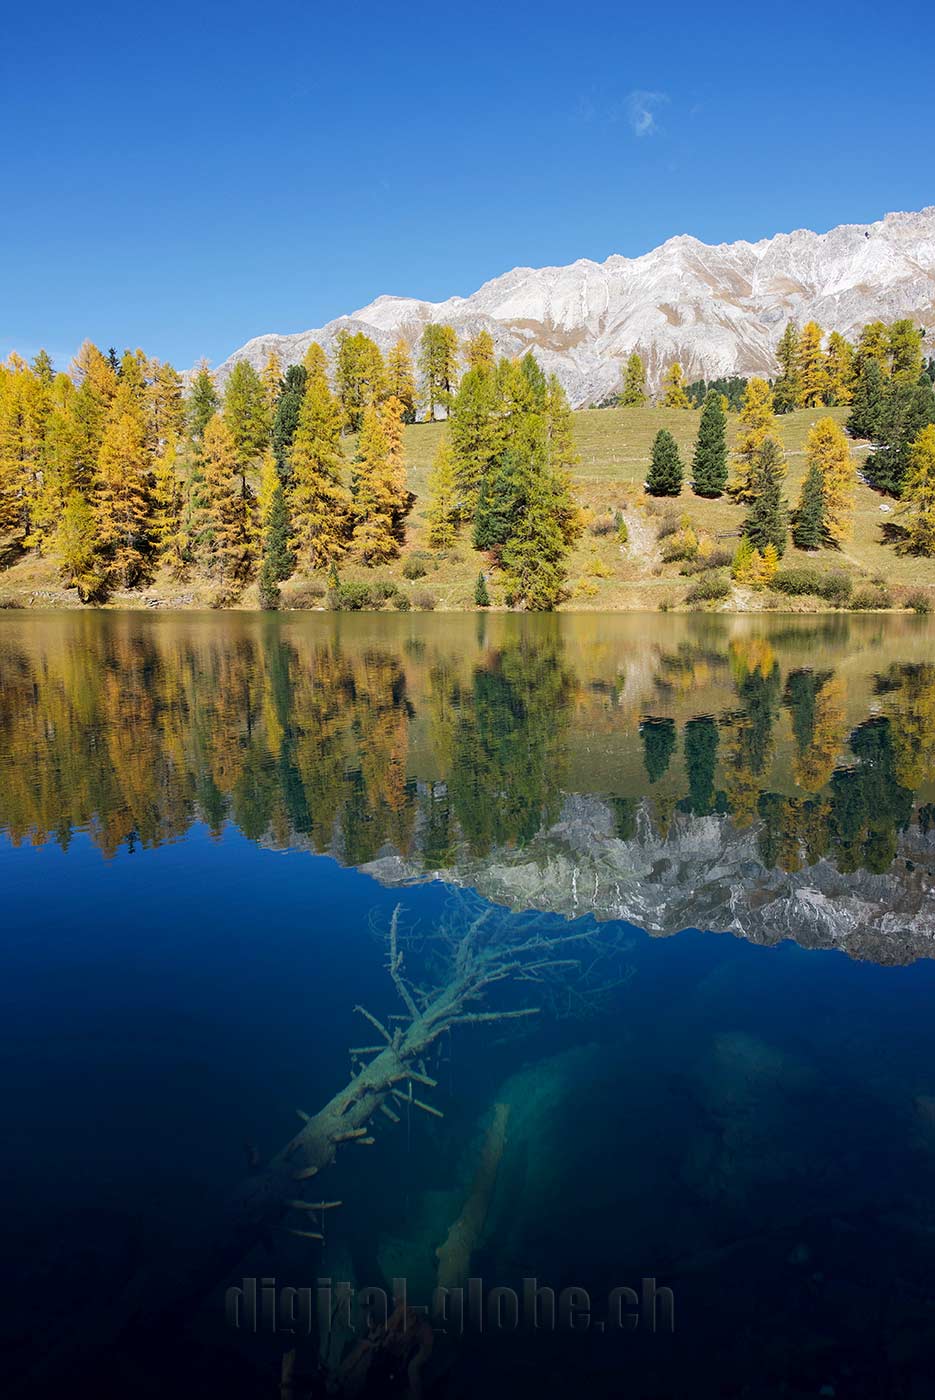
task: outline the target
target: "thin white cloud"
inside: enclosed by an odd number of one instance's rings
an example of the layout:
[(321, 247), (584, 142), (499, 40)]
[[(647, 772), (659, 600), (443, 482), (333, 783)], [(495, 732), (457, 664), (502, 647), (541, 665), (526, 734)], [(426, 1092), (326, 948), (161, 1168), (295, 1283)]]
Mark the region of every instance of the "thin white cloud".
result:
[(659, 130), (657, 119), (657, 109), (669, 101), (667, 93), (642, 90), (632, 90), (626, 98), (626, 109), (627, 119), (634, 134), (638, 137), (650, 136)]

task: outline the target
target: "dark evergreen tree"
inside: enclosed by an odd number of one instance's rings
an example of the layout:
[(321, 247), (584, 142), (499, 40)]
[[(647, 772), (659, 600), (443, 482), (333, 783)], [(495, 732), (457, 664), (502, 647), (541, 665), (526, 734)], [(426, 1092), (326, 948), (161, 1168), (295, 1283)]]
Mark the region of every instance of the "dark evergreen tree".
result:
[(935, 393), (931, 384), (925, 379), (916, 383), (892, 382), (885, 393), (874, 438), (880, 447), (869, 457), (865, 469), (865, 475), (870, 484), (879, 490), (897, 497), (901, 495), (903, 481), (909, 466), (909, 459), (912, 443), (924, 428), (935, 421)]
[(520, 467), (520, 449), (511, 445), (502, 454), (481, 483), (474, 523), (473, 540), (475, 549), (484, 550), (495, 549), (505, 544), (510, 537), (511, 529), (519, 504), (517, 480)]
[(289, 456), (297, 428), (307, 381), (307, 369), (301, 365), (291, 365), (286, 371), (283, 383), (283, 389), (277, 404), (271, 432), (271, 443), (281, 481), (287, 481), (291, 474)]
[(747, 377), (737, 376), (720, 376), (710, 380), (702, 379), (694, 381), (686, 387), (686, 393), (694, 406), (701, 407), (709, 393), (714, 392), (726, 399), (729, 412), (739, 412), (748, 383)]
[(677, 496), (681, 492), (683, 476), (683, 466), (675, 440), (667, 429), (659, 429), (653, 443), (650, 468), (645, 483), (645, 489), (648, 494), (655, 496)]
[(649, 782), (653, 785), (667, 772), (676, 743), (676, 730), (675, 721), (668, 717), (643, 719), (640, 724), (640, 734), (642, 742), (644, 766)]
[(695, 494), (702, 497), (715, 498), (722, 495), (726, 486), (728, 474), (728, 455), (726, 439), (726, 417), (722, 408), (720, 395), (710, 390), (705, 400), (700, 420), (692, 467), (692, 488)]
[(760, 553), (771, 543), (781, 558), (787, 546), (788, 514), (782, 495), (782, 484), (785, 472), (785, 467), (780, 446), (773, 438), (767, 438), (753, 460), (750, 473), (750, 483), (753, 499), (742, 533)]
[(268, 557), (263, 560), (258, 579), (258, 591), (260, 607), (265, 610), (278, 610), (280, 599), (280, 590), (273, 570)]
[(477, 582), (475, 587), (474, 600), (477, 607), (482, 608), (487, 608), (490, 604), (490, 599), (484, 572), (482, 570), (478, 576)]
[(792, 536), (795, 546), (802, 550), (813, 551), (819, 549), (825, 541), (825, 498), (822, 472), (817, 464), (813, 464), (804, 481), (792, 524)]
[(289, 544), (291, 529), (288, 508), (283, 487), (279, 485), (273, 494), (265, 542), (264, 563), (269, 565), (271, 577), (278, 582), (290, 577), (296, 566), (295, 556), (290, 549)]
[(877, 441), (880, 419), (886, 390), (886, 381), (880, 361), (874, 357), (866, 357), (863, 362), (854, 390), (851, 410), (847, 422), (847, 431), (856, 437)]

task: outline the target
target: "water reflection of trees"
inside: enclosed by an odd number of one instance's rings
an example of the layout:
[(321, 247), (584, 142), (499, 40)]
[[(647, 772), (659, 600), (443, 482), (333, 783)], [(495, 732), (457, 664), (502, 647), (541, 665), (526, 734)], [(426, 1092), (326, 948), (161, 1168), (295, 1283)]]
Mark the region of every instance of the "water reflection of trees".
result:
[[(410, 647), (264, 624), (173, 627), (92, 619), (64, 620), (53, 630), (7, 629), (0, 647), (0, 821), (13, 840), (68, 844), (75, 829), (86, 829), (104, 853), (173, 840), (200, 819), (215, 834), (230, 820), (251, 840), (278, 846), (305, 845), (360, 865), (391, 849), (433, 870), (526, 842), (556, 821), (567, 793), (594, 790), (609, 801), (616, 836), (631, 840), (644, 807), (662, 838), (676, 809), (697, 819), (728, 814), (738, 828), (754, 825), (763, 863), (791, 871), (829, 856), (842, 871), (884, 871), (896, 855), (899, 836), (916, 819), (924, 835), (935, 824), (929, 784), (935, 775), (935, 664), (888, 664), (857, 695), (834, 670), (834, 647), (826, 645), (822, 669), (784, 664), (782, 636), (734, 638), (725, 645), (655, 647), (638, 694), (602, 649), (602, 675), (584, 675), (580, 656), (572, 666), (560, 627), (507, 631), (460, 650), (439, 634)], [(614, 758), (582, 778), (582, 758), (604, 745)]]

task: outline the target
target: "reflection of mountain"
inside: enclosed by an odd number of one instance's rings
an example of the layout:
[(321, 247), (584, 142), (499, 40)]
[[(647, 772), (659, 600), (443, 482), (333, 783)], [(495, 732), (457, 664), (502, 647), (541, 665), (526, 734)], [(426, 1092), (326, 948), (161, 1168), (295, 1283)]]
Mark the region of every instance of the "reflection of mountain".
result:
[(704, 924), (770, 942), (782, 937), (894, 962), (926, 952), (931, 934), (931, 830), (935, 825), (935, 668), (928, 625), (891, 621), (695, 618), (432, 618), (160, 619), (117, 615), (0, 620), (0, 826), (13, 841), (70, 843), (74, 830), (85, 830), (108, 858), (182, 837), (197, 820), (219, 836), (227, 823), (260, 844), (325, 852), (389, 878), (425, 878), (441, 870), (506, 903), (626, 917), (655, 931)]
[[(619, 837), (613, 806), (597, 798), (574, 796), (565, 800), (558, 821), (521, 849), (501, 849), (479, 860), (466, 853), (437, 877), (470, 886), (487, 899), (517, 909), (533, 908), (573, 917), (591, 913), (600, 920), (624, 919), (654, 934), (671, 934), (690, 927), (733, 933), (766, 946), (790, 939), (807, 948), (839, 949), (854, 957), (888, 965), (935, 956), (935, 829), (923, 834), (917, 826), (899, 836), (897, 855), (884, 872), (841, 871), (827, 857), (793, 871), (763, 864), (763, 823), (739, 831), (730, 816), (676, 813), (665, 837), (655, 827), (645, 802), (636, 812), (629, 835)], [(426, 879), (422, 861), (393, 853), (362, 867), (382, 882), (392, 884)]]

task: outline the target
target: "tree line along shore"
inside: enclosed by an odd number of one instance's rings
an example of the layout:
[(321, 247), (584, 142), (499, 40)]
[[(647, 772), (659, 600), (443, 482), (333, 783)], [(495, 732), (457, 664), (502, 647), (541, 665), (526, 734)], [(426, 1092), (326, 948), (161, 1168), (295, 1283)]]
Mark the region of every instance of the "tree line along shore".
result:
[(654, 399), (638, 353), (623, 362), (619, 392), (597, 409), (572, 412), (559, 380), (545, 373), (534, 355), (500, 360), (486, 330), (463, 343), (448, 325), (428, 325), (414, 354), (402, 339), (387, 356), (363, 333), (339, 335), (332, 356), (313, 343), (301, 364), (283, 366), (272, 353), (260, 370), (239, 360), (220, 387), (205, 363), (187, 378), (139, 350), (105, 353), (87, 341), (65, 374), (42, 352), (30, 363), (13, 354), (0, 368), (0, 604), (355, 609), (691, 607), (709, 609), (927, 608), (935, 595), (935, 362), (924, 359), (922, 331), (907, 320), (866, 325), (854, 344), (815, 325), (788, 326), (778, 346), (774, 376), (687, 382), (679, 364), (670, 364)]

